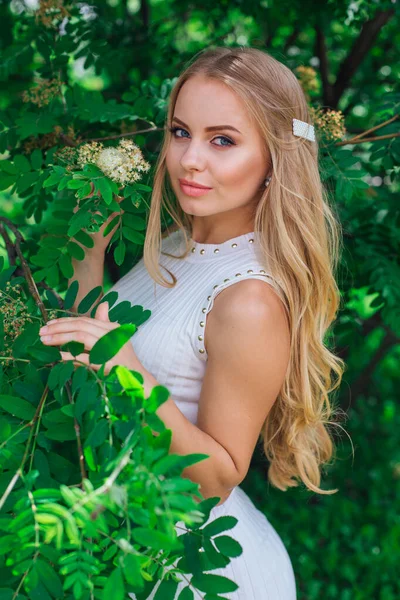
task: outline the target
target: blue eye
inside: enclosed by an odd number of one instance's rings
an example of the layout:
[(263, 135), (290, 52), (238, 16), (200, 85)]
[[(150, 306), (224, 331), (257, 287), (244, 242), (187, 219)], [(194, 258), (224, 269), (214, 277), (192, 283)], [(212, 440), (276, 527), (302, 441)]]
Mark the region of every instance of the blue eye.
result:
[[(225, 144), (217, 144), (221, 147), (228, 147), (234, 145), (235, 145), (233, 141), (228, 138), (224, 136), (215, 136), (217, 137), (213, 139), (220, 139), (225, 141), (229, 143)], [(184, 136), (179, 136), (175, 135), (178, 130), (185, 131), (186, 133), (188, 132), (184, 129), (179, 127), (170, 127), (169, 130), (173, 135), (174, 133), (174, 137), (179, 138), (186, 137)]]

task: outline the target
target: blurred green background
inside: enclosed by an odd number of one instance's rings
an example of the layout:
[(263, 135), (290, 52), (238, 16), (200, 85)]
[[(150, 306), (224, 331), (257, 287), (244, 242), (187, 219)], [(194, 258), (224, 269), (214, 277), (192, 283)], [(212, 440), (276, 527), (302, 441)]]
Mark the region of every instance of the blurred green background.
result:
[[(42, 187), (42, 172), (36, 157), (29, 164), (17, 158), (24, 173), (16, 180), (7, 165), (17, 155), (45, 157), (59, 147), (73, 147), (84, 140), (155, 129), (131, 136), (153, 166), (157, 157), (171, 84), (192, 56), (207, 46), (251, 46), (267, 51), (295, 71), (314, 110), (342, 111), (346, 129), (341, 138), (335, 129), (335, 116), (321, 125), (321, 172), (343, 226), (344, 247), (338, 276), (343, 302), (334, 330), (334, 346), (348, 366), (336, 401), (345, 416), (341, 423), (348, 435), (336, 428), (337, 459), (324, 476), (322, 488), (339, 488), (337, 495), (319, 496), (297, 487), (283, 493), (267, 484), (267, 464), (258, 448), (243, 487), (269, 519), (283, 539), (293, 562), (300, 600), (394, 600), (400, 598), (398, 570), (400, 551), (400, 413), (398, 404), (400, 384), (400, 296), (399, 119), (399, 64), (397, 50), (400, 44), (399, 5), (394, 2), (337, 1), (331, 2), (248, 0), (185, 2), (178, 0), (103, 0), (87, 2), (0, 0), (0, 213), (13, 221), (27, 240), (24, 250), (29, 258), (37, 252), (40, 236), (49, 228), (52, 194)], [(112, 284), (141, 257), (142, 246), (129, 244), (124, 264), (119, 268), (110, 252), (107, 257), (106, 284)], [(388, 124), (366, 135), (352, 144), (340, 143), (383, 123)], [(65, 277), (56, 287), (62, 295), (66, 288)], [(5, 245), (0, 237), (0, 253), (7, 257)], [(145, 182), (151, 185), (152, 170)]]

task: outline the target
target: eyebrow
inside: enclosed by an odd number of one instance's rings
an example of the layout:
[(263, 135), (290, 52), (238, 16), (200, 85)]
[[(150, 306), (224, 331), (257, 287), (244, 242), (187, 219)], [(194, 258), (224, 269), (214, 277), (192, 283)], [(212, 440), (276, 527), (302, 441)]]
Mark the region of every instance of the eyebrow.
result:
[[(204, 128), (206, 129), (204, 130), (208, 132), (220, 130), (231, 130), (241, 134), (241, 132), (237, 129), (232, 126), (228, 125), (220, 125), (216, 126), (212, 126)], [(187, 126), (183, 121), (178, 118), (174, 116), (171, 121), (176, 121), (185, 127), (188, 128), (188, 124)]]

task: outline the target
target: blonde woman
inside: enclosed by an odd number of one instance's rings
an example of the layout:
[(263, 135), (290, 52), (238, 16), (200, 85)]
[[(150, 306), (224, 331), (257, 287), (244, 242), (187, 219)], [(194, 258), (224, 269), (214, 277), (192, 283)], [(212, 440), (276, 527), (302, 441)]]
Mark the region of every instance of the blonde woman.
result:
[[(277, 531), (240, 488), (260, 436), (269, 462), (269, 483), (283, 491), (301, 482), (314, 493), (327, 494), (338, 490), (321, 490), (321, 467), (331, 459), (334, 445), (327, 426), (334, 412), (327, 395), (340, 384), (343, 364), (324, 344), (325, 335), (338, 310), (340, 296), (334, 276), (340, 245), (339, 226), (324, 196), (317, 163), (318, 149), (304, 94), (294, 74), (287, 67), (257, 48), (216, 48), (201, 52), (179, 77), (171, 93), (165, 136), (157, 164), (143, 258), (112, 289), (119, 292), (119, 300), (128, 300), (153, 312), (117, 356), (116, 362), (143, 373), (147, 394), (155, 384), (165, 385), (172, 395), (157, 413), (173, 432), (171, 451), (178, 454), (205, 453), (211, 457), (185, 470), (184, 475), (200, 484), (203, 497), (219, 496), (222, 501), (212, 510), (210, 521), (224, 514), (238, 517), (238, 523), (229, 533), (239, 541), (244, 552), (225, 567), (211, 572), (231, 578), (239, 585), (238, 591), (223, 596), (239, 600), (296, 600), (295, 578), (289, 556)], [(63, 343), (78, 336), (88, 350), (109, 326), (106, 303), (99, 305), (95, 319), (80, 318), (60, 320), (52, 343)], [(83, 263), (75, 263), (75, 276), (80, 282), (80, 298), (103, 280), (104, 251), (109, 240), (96, 233), (96, 242)], [(176, 226), (161, 234), (161, 211), (168, 212)]]

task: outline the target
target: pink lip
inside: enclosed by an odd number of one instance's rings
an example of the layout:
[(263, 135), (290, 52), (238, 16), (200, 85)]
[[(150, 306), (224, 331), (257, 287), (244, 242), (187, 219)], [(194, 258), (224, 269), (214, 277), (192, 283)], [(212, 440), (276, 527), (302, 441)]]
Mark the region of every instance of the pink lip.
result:
[(196, 188), (203, 189), (213, 189), (209, 187), (201, 184), (200, 184), (183, 179), (179, 179), (179, 182), (184, 185), (189, 186)]
[(182, 191), (187, 195), (193, 197), (197, 197), (202, 196), (209, 192), (212, 188), (203, 188), (197, 187), (190, 185), (185, 184), (182, 180), (179, 180), (180, 186)]

